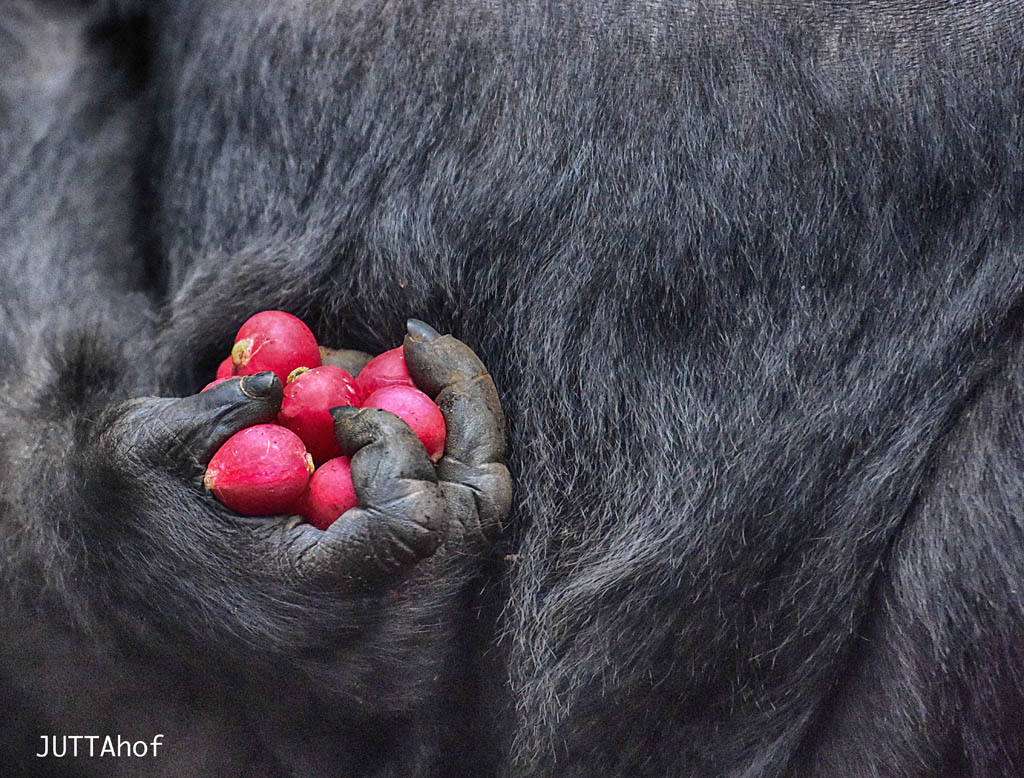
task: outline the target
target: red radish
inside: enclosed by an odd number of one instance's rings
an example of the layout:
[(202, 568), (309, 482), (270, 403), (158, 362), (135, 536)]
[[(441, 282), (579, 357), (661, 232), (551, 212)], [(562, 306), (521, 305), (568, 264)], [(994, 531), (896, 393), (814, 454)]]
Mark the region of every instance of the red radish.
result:
[(295, 502), (305, 490), (314, 466), (299, 437), (289, 430), (276, 424), (261, 424), (243, 429), (228, 439), (212, 457), (205, 475), (204, 484), (220, 502), (242, 515), (262, 516), (291, 512)]
[(393, 385), (402, 385), (415, 386), (406, 366), (402, 347), (396, 348), (379, 354), (363, 367), (356, 380), (364, 398), (369, 396), (380, 388)]
[(217, 369), (215, 377), (217, 379), (224, 379), (232, 377), (234, 375), (233, 371), (234, 367), (231, 355), (221, 362)]
[(444, 417), (437, 405), (424, 393), (412, 386), (396, 384), (380, 388), (364, 399), (362, 407), (373, 407), (389, 411), (407, 423), (423, 444), (431, 460), (436, 461), (443, 455), (446, 431)]
[(282, 311), (264, 311), (249, 318), (238, 331), (232, 351), (234, 375), (245, 376), (268, 370), (274, 371), (284, 385), (289, 374), (298, 367), (312, 368), (320, 366), (321, 360), (319, 348), (313, 333), (299, 318)]
[(229, 377), (218, 377), (213, 381), (204, 386), (199, 392), (205, 391), (226, 381), (231, 379)]
[(301, 371), (297, 370), (284, 387), (284, 395), (278, 419), (278, 423), (290, 429), (300, 437), (316, 463), (320, 464), (341, 454), (334, 432), (333, 419), (328, 410), (333, 407), (359, 404), (359, 392), (352, 375), (340, 368), (328, 365)]
[(351, 462), (348, 457), (340, 456), (329, 460), (316, 469), (311, 477), (307, 488), (296, 505), (296, 512), (317, 528), (324, 530), (348, 509), (358, 504), (351, 476)]

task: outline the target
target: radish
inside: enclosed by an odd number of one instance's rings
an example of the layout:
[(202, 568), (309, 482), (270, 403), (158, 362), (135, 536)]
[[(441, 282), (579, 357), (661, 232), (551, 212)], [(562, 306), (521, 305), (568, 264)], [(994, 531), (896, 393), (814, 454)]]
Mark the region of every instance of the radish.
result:
[(312, 368), (320, 366), (321, 362), (319, 347), (313, 333), (301, 320), (289, 313), (271, 310), (258, 313), (248, 319), (238, 331), (232, 351), (234, 375), (243, 376), (269, 370), (273, 371), (284, 384), (291, 372), (300, 367)]
[(228, 439), (213, 456), (206, 471), (204, 484), (220, 502), (242, 515), (264, 516), (290, 512), (306, 488), (314, 465), (300, 438), (290, 430), (275, 424), (261, 424), (243, 429)]
[(364, 399), (363, 406), (377, 408), (391, 412), (406, 422), (423, 444), (431, 460), (436, 462), (442, 456), (444, 449), (446, 430), (444, 417), (437, 405), (425, 394), (415, 387), (402, 384), (381, 387)]
[(359, 405), (359, 391), (352, 376), (343, 369), (328, 365), (306, 370), (300, 368), (294, 371), (284, 388), (284, 395), (278, 419), (278, 423), (294, 432), (300, 437), (318, 465), (341, 454), (334, 432), (333, 420), (328, 410), (334, 406)]

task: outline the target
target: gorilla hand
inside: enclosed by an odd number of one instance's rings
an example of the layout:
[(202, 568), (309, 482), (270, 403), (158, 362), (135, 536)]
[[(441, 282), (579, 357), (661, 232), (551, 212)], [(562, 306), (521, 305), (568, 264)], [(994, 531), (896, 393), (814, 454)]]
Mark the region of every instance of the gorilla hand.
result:
[(407, 367), (418, 386), (434, 398), (442, 410), (446, 423), (446, 449), (437, 469), (440, 485), (449, 513), (458, 523), (448, 531), (460, 533), (463, 539), (477, 548), (494, 540), (511, 503), (511, 478), (503, 462), (506, 443), (505, 421), (495, 385), (483, 364), (470, 349), (450, 335), (443, 336), (423, 322), (410, 320), (404, 346)]
[[(416, 619), (435, 626), (442, 621), (452, 581), (434, 580), (455, 574), (497, 531), (510, 503), (510, 476), (501, 461), (505, 444), (504, 423), (494, 384), (475, 355), (462, 343), (413, 321), (404, 346), (410, 372), (423, 389), (437, 397), (447, 422), (446, 453), (435, 470), (418, 438), (398, 418), (377, 409), (335, 408), (335, 429), (344, 452), (352, 457), (352, 477), (359, 503), (323, 532), (297, 519), (241, 517), (219, 504), (201, 485), (206, 462), (226, 438), (244, 426), (274, 420), (283, 394), (278, 380), (270, 373), (233, 379), (187, 398), (144, 398), (118, 406), (82, 440), (78, 460), (90, 494), (92, 525), (82, 536), (107, 576), (101, 588), (118, 599), (110, 613), (131, 615), (134, 628), (156, 643), (181, 640), (250, 663), (262, 657), (280, 669), (283, 663), (325, 667), (372, 631), (377, 646), (391, 630), (396, 636), (379, 660), (403, 662), (395, 653), (404, 637), (424, 634)], [(458, 565), (416, 565), (443, 545), (457, 552)], [(355, 663), (363, 673), (379, 672), (372, 662)], [(400, 607), (403, 599), (418, 597), (416, 609)]]

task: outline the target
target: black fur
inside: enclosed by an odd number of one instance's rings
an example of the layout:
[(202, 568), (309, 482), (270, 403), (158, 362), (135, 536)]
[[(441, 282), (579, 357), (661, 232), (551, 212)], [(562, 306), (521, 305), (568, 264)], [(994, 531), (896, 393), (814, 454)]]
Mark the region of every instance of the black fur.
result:
[[(0, 280), (0, 441), (4, 601), (0, 685), (9, 700), (0, 754), (28, 774), (61, 767), (71, 774), (465, 776), (994, 777), (1024, 774), (1024, 466), (1024, 337), (1024, 82), (1020, 2), (898, 10), (882, 4), (822, 10), (569, 0), (554, 3), (430, 2), (248, 3), (183, 1), (146, 5), (7, 2), (0, 6)], [(127, 480), (92, 459), (109, 406), (145, 393), (189, 394), (205, 383), (246, 315), (273, 306), (304, 316), (325, 343), (376, 352), (397, 345), (410, 315), (464, 339), (491, 369), (506, 409), (516, 500), (493, 557), (446, 552), (417, 569), (397, 598), (356, 604), (335, 593), (266, 590), (232, 551), (229, 536), (191, 537), (196, 487), (181, 480)], [(169, 733), (163, 758), (152, 762), (34, 760), (39, 734)], [(151, 520), (175, 538), (178, 565), (145, 532)]]

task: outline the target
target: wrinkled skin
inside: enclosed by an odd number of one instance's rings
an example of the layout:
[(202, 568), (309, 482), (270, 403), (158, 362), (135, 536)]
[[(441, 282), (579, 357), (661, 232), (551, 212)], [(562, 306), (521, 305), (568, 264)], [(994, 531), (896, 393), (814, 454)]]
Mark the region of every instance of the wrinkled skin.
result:
[[(1024, 773), (1024, 518), (1024, 290), (1024, 5), (1020, 2), (677, 2), (581, 0), (515, 4), (476, 0), (312, 2), (0, 0), (0, 700), (0, 760), (6, 774), (586, 778), (1017, 778)], [(211, 501), (193, 480), (219, 424), (274, 406), (230, 382), (198, 398), (246, 316), (275, 307), (301, 316), (325, 344), (373, 354), (398, 346), (410, 316), (453, 335), (486, 364), (494, 389), (464, 348), (414, 325), (405, 348), (443, 356), (418, 377), (442, 394), (452, 449), (433, 473), (387, 416), (340, 414), (338, 434), (362, 456), (364, 511), (333, 533), (316, 536), (287, 517), (242, 520)], [(149, 760), (36, 760), (40, 734), (165, 735), (163, 752)], [(514, 498), (502, 486), (500, 398)]]

